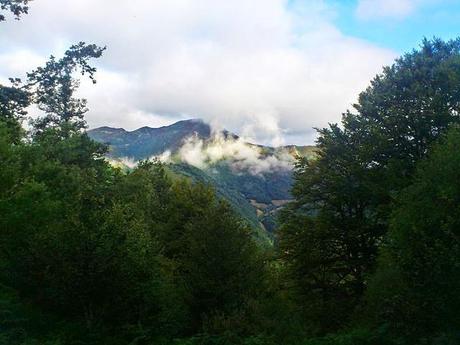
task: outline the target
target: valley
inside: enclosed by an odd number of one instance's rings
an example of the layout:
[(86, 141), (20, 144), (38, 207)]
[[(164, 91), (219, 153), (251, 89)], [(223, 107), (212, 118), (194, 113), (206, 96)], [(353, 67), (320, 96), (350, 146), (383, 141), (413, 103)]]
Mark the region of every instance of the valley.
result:
[(253, 228), (256, 238), (264, 242), (272, 242), (277, 212), (291, 199), (292, 169), (296, 158), (300, 156), (312, 158), (315, 154), (315, 148), (311, 146), (291, 146), (272, 147), (253, 144), (246, 142), (237, 135), (224, 130), (216, 133), (202, 120), (193, 119), (177, 122), (169, 126), (157, 128), (143, 127), (131, 132), (120, 128), (102, 127), (87, 131), (92, 140), (109, 145), (108, 159), (114, 164), (128, 169), (134, 167), (138, 161), (153, 158), (163, 161), (171, 175), (184, 176), (196, 182), (212, 185), (219, 196), (228, 201), (232, 206)]

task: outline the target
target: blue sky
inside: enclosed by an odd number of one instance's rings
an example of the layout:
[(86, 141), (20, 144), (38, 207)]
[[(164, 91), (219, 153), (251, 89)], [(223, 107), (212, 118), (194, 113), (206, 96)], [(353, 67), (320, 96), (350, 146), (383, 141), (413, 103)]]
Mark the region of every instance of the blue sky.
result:
[[(333, 21), (344, 34), (360, 38), (374, 43), (386, 48), (392, 49), (400, 53), (406, 52), (418, 46), (423, 37), (431, 38), (435, 37), (450, 39), (460, 36), (460, 1), (449, 0), (439, 1), (413, 1), (397, 0), (401, 3), (408, 2), (410, 7), (405, 9), (396, 9), (390, 14), (371, 14), (366, 18), (364, 14), (361, 18), (357, 13), (358, 0), (328, 0), (329, 4), (335, 8), (336, 15)], [(377, 1), (372, 2), (381, 2), (383, 6), (391, 1)]]
[(19, 21), (10, 20), (0, 24), (0, 82), (6, 83), (9, 77), (24, 77), (26, 72), (46, 62), (49, 55), (60, 56), (72, 43), (84, 41), (106, 46), (107, 50), (96, 64), (98, 69), (96, 86), (83, 79), (80, 94), (88, 100), (90, 112), (85, 116), (91, 128), (105, 125), (133, 129), (145, 126), (156, 127), (189, 118), (201, 118), (217, 127), (224, 127), (254, 142), (276, 145), (283, 144), (311, 144), (317, 133), (312, 129), (340, 121), (342, 113), (351, 108), (359, 94), (382, 69), (403, 53), (416, 48), (424, 37), (453, 38), (460, 34), (460, 0), (170, 0), (59, 0), (60, 6), (56, 6), (56, 0), (35, 0), (30, 3), (30, 13)]

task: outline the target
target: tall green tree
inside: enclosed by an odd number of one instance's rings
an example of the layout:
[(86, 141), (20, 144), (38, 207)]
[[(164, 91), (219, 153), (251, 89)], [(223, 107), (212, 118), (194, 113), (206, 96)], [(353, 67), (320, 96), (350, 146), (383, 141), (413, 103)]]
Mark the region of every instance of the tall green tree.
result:
[[(460, 305), (460, 219), (459, 207), (460, 201), (460, 129), (454, 128), (433, 149), (427, 160), (419, 162), (413, 183), (401, 193), (391, 217), (390, 230), (379, 261), (380, 265), (368, 295), (372, 306), (372, 312), (379, 322), (390, 325), (392, 330), (406, 336), (415, 343), (423, 338), (427, 339), (454, 336), (460, 327), (460, 320), (458, 316)], [(459, 341), (457, 332), (457, 337), (455, 343)]]
[(251, 237), (249, 228), (242, 224), (229, 205), (222, 201), (212, 201), (208, 210), (204, 214), (195, 216), (186, 226), (186, 239), (188, 247), (183, 259), (182, 268), (187, 286), (190, 292), (192, 317), (197, 321), (204, 317), (209, 318), (221, 313), (230, 313), (238, 309), (243, 310), (247, 307), (248, 299), (255, 297), (263, 275), (263, 267), (257, 254), (255, 245)]
[[(378, 246), (387, 230), (391, 203), (400, 190), (410, 183), (416, 162), (425, 156), (430, 145), (453, 123), (459, 123), (460, 99), (460, 40), (445, 42), (438, 39), (424, 40), (421, 47), (399, 58), (372, 81), (370, 87), (361, 94), (353, 112), (346, 112), (343, 116), (341, 126), (332, 125), (319, 131), (318, 147), (319, 153), (315, 161), (302, 160), (298, 162), (293, 191), (296, 200), (285, 210), (280, 231), (280, 253), (303, 297), (303, 304), (307, 309), (319, 303), (330, 307), (316, 309), (327, 311), (322, 313), (320, 329), (329, 330), (344, 324), (359, 301), (367, 284), (367, 276), (373, 272)], [(328, 318), (329, 310), (336, 310), (335, 317)]]
[(189, 308), (191, 321), (189, 331), (201, 331), (204, 323), (219, 315), (228, 315), (237, 310), (244, 311), (249, 300), (257, 295), (264, 273), (262, 258), (247, 225), (239, 219), (228, 204), (217, 197), (214, 190), (202, 184), (193, 185), (186, 181), (179, 181), (172, 185), (172, 193), (164, 225), (160, 231), (159, 237), (164, 246), (164, 254), (176, 262), (187, 292), (187, 304)]

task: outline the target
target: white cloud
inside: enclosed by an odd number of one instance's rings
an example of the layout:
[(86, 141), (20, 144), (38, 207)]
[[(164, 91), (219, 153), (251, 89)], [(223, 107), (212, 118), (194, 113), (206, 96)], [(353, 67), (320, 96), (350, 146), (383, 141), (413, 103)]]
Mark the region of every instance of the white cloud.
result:
[(139, 162), (134, 160), (135, 159), (124, 157), (120, 157), (122, 158), (112, 159), (107, 159), (107, 160), (112, 166), (122, 168), (126, 167), (132, 169), (133, 169), (137, 166)]
[[(186, 138), (178, 150), (174, 152), (167, 150), (159, 155), (150, 156), (149, 160), (158, 160), (164, 163), (168, 163), (180, 161), (201, 169), (214, 169), (213, 165), (220, 162), (224, 162), (237, 174), (244, 172), (257, 176), (263, 176), (267, 173), (271, 173), (281, 171), (291, 171), (295, 162), (295, 156), (289, 152), (287, 148), (279, 148), (269, 154), (263, 151), (261, 147), (247, 143), (242, 137), (235, 138), (225, 136), (223, 132), (218, 131), (214, 131), (210, 139), (205, 140), (195, 135)], [(136, 167), (139, 162), (130, 157), (123, 157), (109, 160), (113, 166), (125, 166), (131, 168)]]
[[(91, 112), (86, 116), (91, 127), (108, 125), (130, 129), (146, 125), (155, 126), (172, 122), (177, 119), (200, 117), (212, 123), (249, 137), (254, 141), (273, 144), (289, 143), (295, 139), (299, 143), (311, 142), (313, 134), (310, 127), (320, 127), (339, 120), (341, 113), (355, 101), (359, 92), (367, 86), (370, 79), (395, 57), (395, 53), (343, 34), (331, 24), (334, 12), (324, 1), (297, 2), (294, 6), (286, 0), (239, 0), (227, 1), (205, 0), (77, 0), (42, 0), (33, 2), (30, 13), (20, 21), (11, 21), (1, 24), (0, 41), (0, 61), (11, 61), (18, 50), (42, 59), (52, 53), (58, 55), (67, 46), (81, 40), (109, 46), (104, 56), (97, 64), (99, 68), (99, 84), (82, 83), (82, 94), (88, 97)], [(0, 68), (0, 77), (17, 75), (21, 66), (30, 69), (28, 63), (16, 65), (10, 62)]]
[[(189, 137), (178, 151), (178, 156), (180, 160), (201, 169), (205, 169), (222, 160), (226, 160), (232, 169), (237, 173), (243, 171), (248, 172), (253, 175), (263, 175), (264, 173), (278, 171), (287, 171), (292, 169), (294, 161), (294, 157), (286, 152), (280, 152), (274, 155), (264, 155), (261, 148), (257, 146), (247, 144), (243, 138), (234, 139), (229, 137), (225, 137), (220, 133), (216, 132), (210, 140), (205, 141), (195, 136)], [(170, 153), (167, 153), (167, 157), (170, 157)]]
[(19, 50), (14, 50), (10, 52), (2, 54), (0, 49), (0, 82), (7, 83), (9, 77), (23, 76), (25, 71), (29, 71), (40, 65), (44, 64), (46, 62), (46, 58), (37, 54), (32, 51), (24, 49)]

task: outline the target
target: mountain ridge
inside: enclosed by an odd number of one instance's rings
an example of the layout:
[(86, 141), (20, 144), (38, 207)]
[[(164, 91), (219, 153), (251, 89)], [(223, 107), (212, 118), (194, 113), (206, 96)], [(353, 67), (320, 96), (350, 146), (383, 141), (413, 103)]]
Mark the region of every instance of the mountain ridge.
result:
[(234, 208), (253, 228), (257, 229), (258, 237), (270, 238), (275, 227), (276, 214), (291, 198), (292, 170), (295, 159), (299, 156), (314, 157), (316, 150), (313, 146), (304, 146), (290, 145), (275, 147), (254, 144), (246, 142), (238, 135), (225, 130), (213, 132), (210, 125), (199, 119), (177, 121), (172, 125), (155, 128), (145, 126), (132, 131), (105, 126), (89, 130), (88, 135), (94, 140), (109, 145), (108, 158), (122, 165), (128, 160), (134, 165), (136, 161), (155, 157), (165, 162), (170, 173), (188, 178), (194, 181), (210, 184), (215, 188), (218, 195), (229, 201)]
[[(140, 133), (157, 134), (170, 130), (186, 130), (181, 140), (185, 139), (191, 135), (190, 131), (194, 131), (205, 139), (210, 139), (212, 132), (211, 126), (199, 118), (195, 118), (196, 119), (181, 120), (169, 125), (157, 127), (144, 126), (130, 131), (120, 127), (103, 126), (91, 129), (87, 131), (88, 135), (94, 140), (108, 144), (110, 147), (117, 143), (110, 142), (111, 135), (120, 133), (121, 132), (127, 136), (133, 136)], [(248, 142), (245, 144), (262, 148), (275, 150), (283, 148), (288, 149), (296, 148), (301, 150), (314, 148), (314, 145), (296, 145), (292, 144), (277, 146), (272, 146)], [(238, 140), (240, 136), (224, 129), (219, 132), (225, 137), (231, 137)], [(138, 157), (125, 156), (127, 157), (137, 159)], [(163, 152), (154, 152), (158, 154)], [(145, 159), (149, 157), (141, 157)]]

